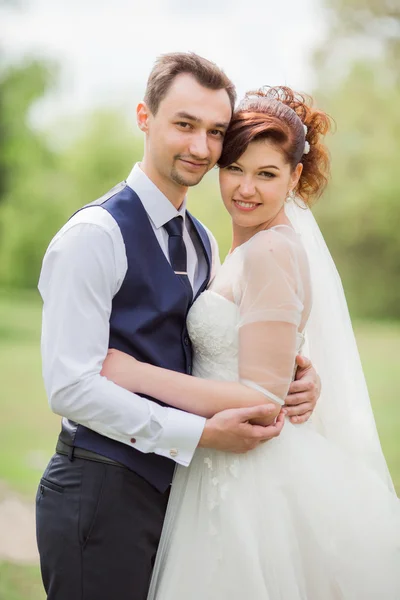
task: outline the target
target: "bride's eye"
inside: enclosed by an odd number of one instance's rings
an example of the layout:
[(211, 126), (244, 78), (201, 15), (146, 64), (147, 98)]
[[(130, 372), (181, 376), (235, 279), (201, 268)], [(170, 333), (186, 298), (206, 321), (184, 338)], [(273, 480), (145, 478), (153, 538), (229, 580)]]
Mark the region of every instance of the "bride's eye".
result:
[(263, 172), (258, 173), (265, 178), (273, 178), (277, 176), (273, 173), (265, 171), (261, 171)]
[(240, 171), (239, 167), (238, 167), (234, 165), (228, 165), (230, 166), (226, 167), (226, 170), (233, 172), (240, 172)]

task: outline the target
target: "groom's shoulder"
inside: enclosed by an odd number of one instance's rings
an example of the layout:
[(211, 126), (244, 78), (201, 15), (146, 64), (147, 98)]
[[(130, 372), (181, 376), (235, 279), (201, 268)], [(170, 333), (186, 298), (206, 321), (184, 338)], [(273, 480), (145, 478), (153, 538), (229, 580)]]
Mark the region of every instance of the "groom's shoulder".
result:
[(114, 187), (101, 197), (77, 209), (61, 228), (54, 236), (49, 245), (49, 248), (62, 239), (72, 239), (83, 236), (88, 240), (91, 239), (95, 244), (96, 238), (100, 238), (107, 234), (113, 238), (121, 236), (119, 225), (110, 212), (103, 207), (104, 203), (111, 198), (125, 187), (127, 183), (123, 182)]
[(116, 227), (116, 222), (108, 210), (104, 210), (107, 202), (124, 190), (128, 186), (124, 180), (114, 186), (103, 195), (78, 209), (70, 218), (65, 225), (80, 223), (92, 223), (106, 228), (107, 229)]
[(114, 186), (104, 194), (100, 197), (93, 201), (85, 205), (80, 209), (77, 211), (81, 211), (91, 207), (100, 206), (104, 204), (109, 200), (124, 190), (127, 186), (126, 181), (122, 181)]
[(86, 204), (76, 210), (61, 229), (59, 233), (64, 232), (80, 224), (84, 224), (96, 226), (107, 231), (111, 231), (118, 227), (117, 222), (108, 210), (104, 210), (104, 206), (106, 202), (115, 196), (126, 187), (126, 182), (124, 181), (119, 183), (97, 199)]
[(119, 227), (116, 221), (109, 211), (105, 210), (104, 209), (101, 204), (91, 204), (84, 207), (71, 216), (69, 220), (65, 224), (60, 231), (61, 233), (80, 225), (92, 225), (94, 229), (98, 228), (99, 229), (110, 232)]

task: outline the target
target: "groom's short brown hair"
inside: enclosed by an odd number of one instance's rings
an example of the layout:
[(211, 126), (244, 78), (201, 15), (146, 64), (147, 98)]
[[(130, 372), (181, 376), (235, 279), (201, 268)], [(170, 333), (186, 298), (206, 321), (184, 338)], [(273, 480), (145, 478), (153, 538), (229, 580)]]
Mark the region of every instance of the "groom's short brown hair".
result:
[(180, 74), (186, 73), (191, 75), (197, 80), (200, 85), (209, 89), (216, 90), (225, 89), (228, 95), (233, 111), (236, 99), (236, 94), (235, 87), (232, 82), (220, 68), (214, 63), (194, 53), (191, 52), (187, 53), (171, 53), (162, 55), (157, 59), (148, 79), (144, 100), (153, 114), (156, 114), (160, 103), (166, 95), (175, 77)]

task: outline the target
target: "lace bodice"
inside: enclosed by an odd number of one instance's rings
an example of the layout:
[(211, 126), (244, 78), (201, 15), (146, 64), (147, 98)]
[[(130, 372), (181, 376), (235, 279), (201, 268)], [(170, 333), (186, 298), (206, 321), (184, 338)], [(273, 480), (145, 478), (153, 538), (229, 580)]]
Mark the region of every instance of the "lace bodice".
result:
[[(239, 338), (238, 333), (239, 309), (235, 304), (212, 290), (206, 290), (194, 303), (189, 313), (187, 324), (194, 350), (193, 375), (207, 379), (230, 380), (228, 381), (238, 380), (238, 347)], [(304, 334), (298, 331), (296, 352), (300, 354), (304, 341)]]
[(206, 378), (215, 378), (229, 380), (238, 380), (238, 340), (237, 325), (239, 318), (239, 309), (235, 304), (211, 290), (207, 290), (196, 300), (189, 313), (187, 322), (188, 330), (193, 346), (194, 353), (193, 372), (195, 376)]
[[(249, 380), (280, 397), (284, 397), (293, 375), (294, 358), (301, 350), (305, 338), (298, 328), (306, 321), (309, 310), (309, 294), (306, 290), (308, 270), (304, 264), (301, 274), (299, 267), (303, 260), (302, 247), (296, 235), (289, 227), (284, 227), (282, 231), (262, 232), (228, 256), (209, 289), (200, 296), (190, 309), (187, 324), (194, 351), (193, 374), (201, 378), (225, 380)], [(255, 259), (258, 263), (255, 270), (252, 263)], [(255, 250), (253, 240), (258, 243)]]

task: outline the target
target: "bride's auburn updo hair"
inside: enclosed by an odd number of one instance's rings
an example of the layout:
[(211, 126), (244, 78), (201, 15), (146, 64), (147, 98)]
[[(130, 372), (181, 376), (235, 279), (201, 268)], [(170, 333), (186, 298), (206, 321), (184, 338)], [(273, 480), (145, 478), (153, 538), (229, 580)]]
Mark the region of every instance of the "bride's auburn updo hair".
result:
[[(221, 168), (227, 167), (238, 160), (251, 142), (266, 139), (272, 142), (283, 154), (287, 163), (294, 169), (299, 163), (303, 163), (303, 170), (295, 192), (310, 206), (322, 193), (328, 181), (330, 168), (329, 153), (321, 138), (331, 129), (331, 119), (327, 114), (312, 107), (313, 99), (282, 86), (283, 87), (265, 87), (257, 91), (248, 92), (235, 111), (225, 136), (223, 151), (218, 163)], [(307, 128), (306, 134), (304, 124)]]

